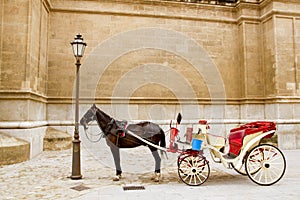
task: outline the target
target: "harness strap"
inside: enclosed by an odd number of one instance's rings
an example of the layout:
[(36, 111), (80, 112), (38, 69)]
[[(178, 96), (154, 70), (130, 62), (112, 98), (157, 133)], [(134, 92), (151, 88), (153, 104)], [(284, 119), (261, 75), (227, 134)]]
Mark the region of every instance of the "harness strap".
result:
[(163, 151), (167, 151), (167, 149), (154, 144), (150, 142), (135, 134), (129, 130), (125, 130), (126, 132), (136, 138), (149, 145), (155, 148)]
[(119, 146), (118, 140), (119, 142), (119, 135), (121, 134), (116, 134), (117, 136), (116, 144), (114, 145)]

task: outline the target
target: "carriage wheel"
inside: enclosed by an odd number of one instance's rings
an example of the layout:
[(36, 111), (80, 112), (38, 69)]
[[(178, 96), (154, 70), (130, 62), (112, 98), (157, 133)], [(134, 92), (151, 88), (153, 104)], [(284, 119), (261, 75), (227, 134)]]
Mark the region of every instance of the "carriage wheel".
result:
[(208, 178), (210, 173), (210, 169), (209, 164), (205, 157), (201, 155), (188, 155), (182, 159), (179, 164), (178, 169), (178, 174), (181, 180), (186, 184), (192, 186), (198, 186), (204, 183)]
[(188, 149), (184, 150), (186, 151), (180, 152), (182, 153), (178, 156), (177, 161), (177, 167), (179, 167), (179, 165), (182, 159), (186, 157), (188, 155), (194, 155), (196, 156), (201, 155), (204, 153), (200, 151), (200, 152), (196, 150)]
[(281, 179), (285, 172), (286, 166), (286, 162), (283, 154), (277, 147), (267, 144), (263, 144), (257, 146), (251, 150), (246, 159), (246, 171), (250, 179), (254, 182), (260, 185), (264, 185), (266, 186), (274, 184)]
[(245, 167), (245, 163), (244, 162), (246, 161), (243, 161), (243, 164), (240, 169), (238, 169), (233, 165), (235, 164), (231, 163), (232, 168), (238, 173), (244, 176), (248, 175), (247, 174)]
[(180, 163), (182, 160), (184, 158), (188, 155), (185, 154), (180, 154), (177, 159), (177, 167), (179, 168)]

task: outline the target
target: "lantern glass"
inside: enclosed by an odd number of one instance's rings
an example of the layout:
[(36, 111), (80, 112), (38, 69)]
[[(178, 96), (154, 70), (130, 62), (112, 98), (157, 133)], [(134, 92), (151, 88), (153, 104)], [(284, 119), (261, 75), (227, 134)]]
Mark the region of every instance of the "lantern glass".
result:
[(82, 35), (78, 34), (73, 42), (71, 42), (72, 48), (73, 49), (73, 53), (74, 55), (77, 60), (81, 58), (82, 57), (83, 57), (86, 45), (85, 41), (84, 43), (83, 40)]

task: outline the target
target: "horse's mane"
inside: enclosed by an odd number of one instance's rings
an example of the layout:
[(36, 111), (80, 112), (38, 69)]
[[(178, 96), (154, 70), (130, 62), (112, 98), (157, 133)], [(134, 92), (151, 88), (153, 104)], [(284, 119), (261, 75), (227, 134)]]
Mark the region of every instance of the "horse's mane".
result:
[(113, 118), (111, 117), (103, 111), (101, 110), (97, 107), (96, 108), (96, 112), (102, 113), (100, 114), (103, 115), (110, 120)]

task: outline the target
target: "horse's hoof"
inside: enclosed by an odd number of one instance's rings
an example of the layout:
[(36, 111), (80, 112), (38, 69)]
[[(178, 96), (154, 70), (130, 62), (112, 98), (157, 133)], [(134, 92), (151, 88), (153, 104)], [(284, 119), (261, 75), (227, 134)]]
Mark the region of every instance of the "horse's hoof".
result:
[(161, 177), (161, 174), (159, 173), (153, 173), (155, 174), (151, 177), (151, 181), (152, 180), (155, 182), (159, 182)]
[(121, 175), (116, 175), (113, 179), (113, 181), (119, 181), (121, 179)]

